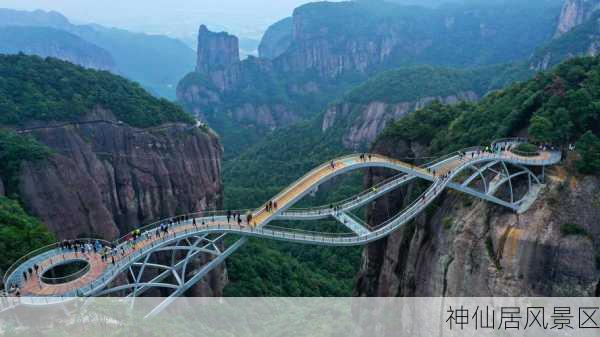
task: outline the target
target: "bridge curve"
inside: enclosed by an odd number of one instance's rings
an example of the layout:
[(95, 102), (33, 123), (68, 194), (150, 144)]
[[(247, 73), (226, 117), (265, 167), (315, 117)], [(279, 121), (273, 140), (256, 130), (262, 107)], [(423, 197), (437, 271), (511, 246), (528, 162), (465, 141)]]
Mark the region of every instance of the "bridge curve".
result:
[[(133, 289), (133, 297), (151, 287), (174, 288), (161, 282), (167, 277), (175, 278), (177, 291), (198, 280), (242, 245), (248, 237), (279, 240), (314, 245), (341, 246), (363, 245), (389, 235), (420, 213), (447, 188), (453, 188), (516, 210), (524, 201), (514, 200), (511, 186), (511, 203), (493, 197), (499, 186), (522, 174), (530, 174), (529, 183), (537, 178), (525, 167), (553, 165), (561, 159), (559, 151), (543, 150), (533, 156), (516, 155), (512, 149), (523, 140), (505, 140), (492, 144), (490, 152), (476, 147), (445, 156), (427, 165), (417, 166), (376, 154), (344, 156), (323, 164), (304, 175), (271, 199), (277, 202), (279, 207), (273, 211), (267, 211), (266, 204), (256, 210), (239, 211), (243, 214), (253, 214), (253, 221), (241, 225), (228, 220), (225, 212), (205, 212), (185, 215), (169, 226), (167, 233), (159, 233), (157, 229), (165, 220), (154, 223), (143, 228), (141, 238), (133, 243), (125, 237), (113, 243), (118, 253), (102, 260), (100, 251), (82, 253), (62, 248), (57, 244), (46, 247), (31, 253), (17, 261), (7, 272), (4, 279), (5, 289), (10, 289), (12, 285), (18, 285), (22, 295), (32, 296), (24, 300), (36, 305), (35, 297), (57, 296), (66, 299), (75, 296), (98, 296)], [(335, 209), (326, 206), (305, 210), (294, 210), (289, 208), (319, 185), (341, 174), (364, 168), (388, 168), (402, 173), (383, 182), (357, 196), (336, 205)], [(382, 224), (371, 228), (348, 212), (417, 178), (432, 182), (429, 188), (416, 200), (402, 211)], [(44, 283), (40, 276), (43, 272), (31, 274), (26, 278), (29, 268), (37, 265), (41, 272), (67, 260), (85, 258), (92, 268), (78, 279), (58, 285)], [(333, 217), (352, 230), (352, 233), (321, 233), (269, 226), (270, 221), (279, 219), (286, 220), (293, 219), (308, 220), (329, 217)], [(486, 182), (484, 193), (468, 187), (474, 175), (484, 177), (483, 173), (495, 165), (505, 166), (506, 172), (498, 171), (490, 183), (495, 188), (489, 188)], [(185, 259), (166, 267), (149, 261), (151, 254), (168, 250), (179, 250), (187, 254)], [(190, 280), (185, 280), (189, 260), (201, 252), (213, 255), (213, 259), (202, 268)], [(216, 243), (229, 233), (243, 237), (225, 250), (219, 248)], [(131, 271), (134, 284), (110, 287), (120, 274)], [(141, 275), (146, 267), (163, 270), (157, 277), (141, 282)], [(453, 181), (468, 169), (477, 171), (461, 184)], [(522, 168), (521, 172), (511, 173), (505, 164), (512, 164)], [(137, 278), (133, 270), (134, 266), (141, 269)], [(180, 276), (176, 270), (183, 270)]]

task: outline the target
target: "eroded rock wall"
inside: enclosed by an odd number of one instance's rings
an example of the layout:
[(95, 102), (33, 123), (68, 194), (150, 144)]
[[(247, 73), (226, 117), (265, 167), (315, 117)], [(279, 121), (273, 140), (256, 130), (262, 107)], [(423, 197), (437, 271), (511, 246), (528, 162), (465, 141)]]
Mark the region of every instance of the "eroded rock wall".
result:
[[(369, 245), (364, 249), (362, 265), (355, 290), (355, 295), (368, 296), (598, 296), (600, 292), (600, 178), (591, 176), (582, 176), (572, 173), (569, 164), (547, 171), (547, 186), (529, 210), (520, 216), (504, 208), (452, 191), (444, 193), (432, 207), (402, 229), (386, 238)], [(411, 202), (411, 187), (407, 187), (380, 199), (368, 209), (369, 224), (381, 223), (401, 210), (402, 206)], [(375, 145), (376, 152), (401, 157), (420, 153), (420, 149), (413, 144), (399, 144), (383, 141)], [(380, 180), (388, 173), (374, 170), (366, 178), (367, 185)], [(561, 226), (575, 225), (583, 231), (578, 235), (568, 235)]]

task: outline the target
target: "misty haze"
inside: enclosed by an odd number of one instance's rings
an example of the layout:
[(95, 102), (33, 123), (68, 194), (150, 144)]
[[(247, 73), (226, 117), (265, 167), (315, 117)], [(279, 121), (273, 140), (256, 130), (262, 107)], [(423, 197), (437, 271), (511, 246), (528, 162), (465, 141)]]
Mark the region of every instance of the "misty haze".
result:
[[(572, 317), (573, 336), (586, 336), (588, 325), (600, 321), (600, 311), (582, 312), (600, 304), (600, 0), (371, 0), (310, 2), (305, 0), (129, 0), (0, 0), (0, 272), (4, 275), (0, 309), (0, 331), (31, 331), (29, 308), (52, 311), (35, 323), (60, 336), (63, 325), (76, 332), (105, 334), (106, 327), (127, 328), (141, 335), (253, 335), (373, 335), (448, 336), (450, 331), (476, 335), (481, 332), (457, 316), (465, 305), (480, 308), (511, 301), (525, 305), (544, 299), (547, 321)], [(129, 323), (130, 314), (104, 308), (98, 313), (74, 300), (100, 297), (139, 297), (151, 304), (143, 324)], [(177, 300), (183, 297), (210, 297), (203, 305)], [(136, 307), (135, 303), (119, 300), (106, 305)], [(520, 317), (527, 320), (530, 308), (521, 307)], [(504, 331), (507, 336), (520, 335), (517, 329)], [(431, 324), (421, 322), (435, 310)], [(215, 323), (229, 316), (227, 324)]]

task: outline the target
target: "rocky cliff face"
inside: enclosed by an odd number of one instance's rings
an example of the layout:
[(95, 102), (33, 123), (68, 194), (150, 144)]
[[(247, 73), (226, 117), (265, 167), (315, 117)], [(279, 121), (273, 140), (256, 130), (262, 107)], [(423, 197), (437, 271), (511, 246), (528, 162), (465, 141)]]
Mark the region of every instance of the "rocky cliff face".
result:
[(289, 17), (277, 22), (269, 27), (261, 40), (259, 47), (259, 57), (270, 59), (274, 59), (283, 54), (291, 45), (292, 39), (293, 18)]
[(199, 30), (198, 41), (197, 60), (196, 71), (203, 73), (207, 73), (212, 70), (226, 67), (239, 62), (239, 43), (238, 38), (225, 32), (217, 33), (210, 32), (205, 25), (201, 25)]
[[(193, 211), (221, 209), (222, 203), (222, 188), (220, 176), (221, 148), (217, 138), (209, 132), (184, 124), (172, 124), (150, 129), (137, 129), (118, 122), (110, 112), (99, 108), (79, 123), (65, 125), (45, 126), (27, 131), (38, 140), (52, 149), (53, 153), (47, 161), (23, 164), (20, 177), (20, 196), (27, 211), (44, 222), (59, 239), (70, 239), (80, 237), (99, 237), (107, 239), (115, 239), (139, 225), (162, 218)], [(227, 280), (224, 264), (209, 273), (204, 280), (188, 292), (194, 296), (220, 296)]]
[[(327, 104), (351, 88), (379, 71), (415, 63), (458, 67), (501, 63), (527, 57), (536, 46), (551, 38), (560, 7), (536, 2), (503, 6), (487, 5), (454, 5), (443, 10), (399, 6), (387, 2), (348, 2), (321, 2), (304, 5), (295, 10), (292, 18), (274, 25), (263, 41), (262, 55), (269, 58), (251, 58), (205, 73), (200, 71), (188, 75), (179, 83), (177, 97), (188, 109), (204, 119), (222, 135), (225, 147), (229, 152), (234, 141), (228, 138), (232, 128), (246, 132), (243, 136), (248, 139), (260, 139), (266, 130), (288, 125), (292, 121), (312, 117), (326, 108)], [(204, 71), (207, 67), (201, 63), (198, 68)]]
[(596, 9), (600, 8), (600, 0), (565, 0), (556, 30), (555, 37), (559, 37), (570, 30), (586, 21)]
[(43, 166), (25, 162), (20, 179), (20, 194), (27, 210), (40, 219), (61, 239), (95, 235), (108, 239), (113, 239), (139, 225), (153, 220), (186, 212), (217, 208), (221, 206), (220, 158), (221, 150), (217, 139), (209, 133), (184, 125), (175, 124), (153, 129), (137, 129), (118, 123), (109, 112), (98, 109), (89, 118), (92, 122), (61, 126), (49, 126), (29, 131), (40, 141), (55, 152)]
[(600, 11), (594, 11), (586, 20), (567, 31), (536, 51), (530, 60), (530, 68), (537, 71), (544, 71), (561, 62), (574, 57), (581, 56), (594, 56), (598, 55), (600, 43)]
[(422, 108), (432, 101), (437, 100), (445, 104), (455, 104), (462, 101), (476, 101), (479, 97), (474, 91), (467, 91), (443, 97), (425, 97), (417, 100), (390, 104), (385, 102), (379, 102), (375, 101), (368, 104), (358, 106), (348, 102), (334, 105), (327, 110), (323, 118), (322, 127), (323, 133), (338, 123), (344, 124), (343, 144), (346, 148), (358, 151), (365, 148), (374, 140), (390, 121), (400, 119), (408, 113)]
[[(526, 213), (519, 215), (497, 206), (453, 192), (446, 192), (431, 209), (397, 232), (387, 238), (371, 244), (364, 249), (362, 267), (355, 290), (355, 295), (368, 296), (598, 296), (600, 292), (600, 230), (598, 226), (600, 217), (600, 181), (597, 177), (573, 175), (568, 166), (551, 169), (547, 177), (547, 186), (538, 199)], [(409, 201), (412, 186), (383, 197), (368, 209), (369, 224), (378, 224), (397, 213)], [(385, 139), (375, 145), (375, 151), (399, 157), (423, 153), (417, 144), (398, 144)], [(575, 225), (582, 229), (580, 235), (568, 235), (560, 228), (568, 224)], [(385, 173), (381, 171), (371, 171), (365, 182), (370, 184), (382, 179)]]

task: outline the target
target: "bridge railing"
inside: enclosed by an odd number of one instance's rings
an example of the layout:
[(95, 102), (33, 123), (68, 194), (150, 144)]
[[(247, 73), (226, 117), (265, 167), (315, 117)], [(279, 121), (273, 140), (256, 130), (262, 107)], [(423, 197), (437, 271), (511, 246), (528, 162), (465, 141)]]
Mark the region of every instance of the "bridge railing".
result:
[[(6, 271), (3, 278), (3, 282), (5, 289), (9, 289), (10, 285), (14, 283), (18, 285), (18, 281), (22, 280), (22, 275), (14, 275), (14, 279), (10, 280), (15, 272), (27, 262), (31, 260), (32, 263), (31, 267), (38, 261), (42, 260), (46, 257), (51, 255), (53, 256), (57, 254), (48, 254), (57, 250), (62, 251), (61, 246), (62, 242), (57, 242), (52, 244), (44, 246), (32, 251), (15, 261)], [(99, 239), (84, 238), (84, 239), (69, 240), (70, 242), (80, 244), (93, 243), (97, 241), (104, 245), (109, 245), (107, 241)]]
[[(176, 221), (176, 219), (190, 219), (188, 220), (197, 219), (211, 221), (216, 221), (217, 219), (226, 217), (230, 212), (232, 216), (239, 213), (244, 222), (247, 214), (253, 213), (254, 209), (246, 209), (244, 210), (223, 210), (205, 211), (182, 214), (162, 219), (135, 229), (143, 233), (150, 231), (154, 231), (162, 225), (166, 225)], [(131, 231), (113, 242), (116, 247), (118, 247), (129, 242), (132, 235)]]
[(56, 285), (57, 284), (62, 284), (70, 282), (78, 279), (84, 275), (90, 270), (91, 266), (92, 265), (88, 262), (83, 268), (75, 272), (65, 276), (61, 277), (47, 277), (42, 274), (40, 278), (44, 283)]
[(368, 224), (362, 219), (358, 216), (354, 214), (351, 212), (346, 212), (345, 214), (351, 218), (356, 222), (362, 226), (366, 228), (368, 228)]
[[(23, 263), (30, 260), (35, 261), (39, 261), (47, 253), (59, 247), (60, 243), (55, 243), (31, 252), (17, 260), (6, 272), (3, 280), (6, 286), (10, 286), (9, 279), (14, 272), (18, 270)], [(205, 211), (201, 212), (181, 215), (160, 220), (139, 228), (143, 232), (156, 229), (161, 224), (179, 217), (210, 219), (214, 222), (217, 218), (226, 216), (227, 211)], [(518, 162), (526, 164), (545, 165), (553, 163), (560, 158), (560, 152), (550, 152), (549, 158), (541, 159), (518, 158)], [(308, 176), (326, 167), (329, 163), (324, 163), (303, 176), (294, 183), (277, 195), (280, 196), (294, 188)], [(398, 215), (403, 218), (414, 215), (419, 208), (420, 199), (416, 199), (409, 207), (405, 213)], [(287, 227), (285, 231), (290, 232), (294, 235), (298, 234), (315, 236), (322, 234), (326, 236), (332, 236), (339, 237), (341, 233), (323, 233), (296, 231), (291, 231)], [(515, 160), (515, 157), (499, 154), (490, 153), (483, 155), (496, 159)], [(129, 241), (130, 233), (113, 242), (118, 246)], [(376, 231), (380, 231), (384, 227), (393, 221), (397, 221), (399, 217), (395, 217), (385, 222), (377, 227)], [(446, 160), (457, 154), (455, 152), (434, 161), (428, 164), (434, 164)], [(244, 215), (252, 212), (252, 210), (241, 210), (230, 212), (239, 214)], [(354, 154), (335, 159), (338, 161), (350, 158), (357, 158), (358, 156)], [(428, 194), (433, 186), (438, 186), (437, 180), (424, 194), (425, 198), (429, 200)], [(473, 147), (460, 151), (465, 152), (477, 151), (482, 147)], [(97, 239), (82, 239), (78, 241), (92, 242)], [(346, 240), (358, 240), (355, 236), (349, 236)], [(383, 184), (388, 183), (392, 183), (394, 176), (387, 181), (382, 182)], [(249, 228), (248, 231), (253, 231), (253, 228)], [(366, 193), (370, 193), (367, 189)], [(37, 259), (31, 260), (35, 257)]]
[(333, 211), (332, 205), (335, 208), (339, 207), (344, 208), (350, 207), (359, 202), (363, 199), (377, 193), (380, 190), (388, 188), (398, 183), (398, 181), (403, 177), (409, 178), (406, 174), (400, 173), (384, 180), (363, 191), (357, 195), (332, 203), (329, 205), (324, 205), (312, 207), (300, 208), (295, 208), (287, 210), (282, 214), (288, 215), (303, 214), (307, 214), (311, 215), (316, 214), (325, 214)]
[[(281, 237), (281, 234), (289, 234), (290, 236), (297, 235), (304, 235), (307, 237), (326, 237), (330, 238), (345, 237), (352, 237), (357, 235), (351, 232), (323, 232), (304, 230), (292, 228), (275, 226), (271, 225), (267, 225), (256, 231), (264, 234), (266, 230), (268, 235), (271, 230), (274, 237)], [(279, 233), (279, 235), (276, 234)]]
[[(309, 177), (313, 175), (319, 171), (327, 168), (330, 164), (330, 162), (324, 163), (316, 167), (305, 174), (299, 178), (290, 185), (285, 188), (281, 191), (275, 196), (269, 200), (278, 200), (284, 195), (288, 193), (302, 183)], [(346, 159), (355, 158), (359, 155), (355, 154), (350, 154), (345, 156), (340, 157), (333, 160), (334, 162), (338, 162)], [(262, 208), (254, 215), (259, 215), (265, 211), (264, 207), (260, 207)]]

